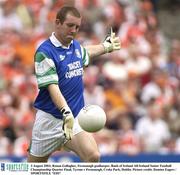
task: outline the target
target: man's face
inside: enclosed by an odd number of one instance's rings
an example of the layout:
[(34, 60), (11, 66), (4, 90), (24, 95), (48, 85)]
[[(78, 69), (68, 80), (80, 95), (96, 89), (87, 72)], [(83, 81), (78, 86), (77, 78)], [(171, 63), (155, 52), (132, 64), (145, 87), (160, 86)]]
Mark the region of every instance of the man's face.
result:
[(81, 24), (81, 18), (76, 17), (70, 14), (67, 14), (65, 21), (61, 24), (60, 20), (57, 19), (56, 22), (56, 29), (55, 34), (56, 32), (57, 37), (63, 45), (67, 46), (75, 37), (77, 33), (79, 30), (79, 28)]

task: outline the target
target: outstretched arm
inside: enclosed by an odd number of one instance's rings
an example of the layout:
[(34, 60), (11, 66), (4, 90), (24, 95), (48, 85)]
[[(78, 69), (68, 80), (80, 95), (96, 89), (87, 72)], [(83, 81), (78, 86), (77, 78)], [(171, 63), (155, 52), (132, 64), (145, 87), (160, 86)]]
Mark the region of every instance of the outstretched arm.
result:
[(112, 52), (116, 50), (119, 50), (121, 48), (121, 44), (119, 38), (120, 37), (116, 37), (114, 31), (113, 33), (112, 29), (111, 27), (110, 35), (107, 36), (103, 43), (96, 45), (90, 45), (85, 47), (87, 50), (89, 54), (90, 58), (93, 57), (108, 53)]
[(59, 89), (59, 86), (56, 84), (51, 84), (49, 85), (48, 86), (48, 90), (50, 94), (52, 100), (57, 107), (59, 109), (63, 116), (63, 129), (66, 137), (69, 141), (72, 138), (73, 134), (72, 130), (73, 128), (74, 121), (74, 117), (72, 113), (70, 108), (69, 108), (67, 103), (64, 97)]
[(85, 50), (86, 49), (88, 53), (90, 58), (94, 57), (99, 56), (106, 53), (104, 48), (103, 44), (99, 44), (97, 45), (93, 45), (85, 46)]

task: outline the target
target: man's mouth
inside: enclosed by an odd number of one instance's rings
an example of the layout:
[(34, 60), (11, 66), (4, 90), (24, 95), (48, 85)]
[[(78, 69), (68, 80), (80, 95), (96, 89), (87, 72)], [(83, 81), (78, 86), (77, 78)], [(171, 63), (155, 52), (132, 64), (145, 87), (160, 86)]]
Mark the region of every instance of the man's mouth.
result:
[(68, 35), (67, 38), (72, 38), (73, 40), (74, 36), (72, 35)]
[(70, 38), (74, 38), (76, 36), (73, 34), (68, 34), (67, 37)]

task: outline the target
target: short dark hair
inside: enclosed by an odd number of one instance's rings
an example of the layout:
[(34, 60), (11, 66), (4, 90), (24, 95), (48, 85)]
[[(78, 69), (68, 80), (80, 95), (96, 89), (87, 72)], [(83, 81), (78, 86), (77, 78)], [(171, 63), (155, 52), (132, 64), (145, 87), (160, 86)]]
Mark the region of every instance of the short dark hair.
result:
[(59, 19), (62, 24), (65, 20), (68, 13), (69, 13), (76, 17), (80, 18), (81, 16), (80, 12), (74, 7), (72, 6), (64, 6), (57, 12), (56, 19)]

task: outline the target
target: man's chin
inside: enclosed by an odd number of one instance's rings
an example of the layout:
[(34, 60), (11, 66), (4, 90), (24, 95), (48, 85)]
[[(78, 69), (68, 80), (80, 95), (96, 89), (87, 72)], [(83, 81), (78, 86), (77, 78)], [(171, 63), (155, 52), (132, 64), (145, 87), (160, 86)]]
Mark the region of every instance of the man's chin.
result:
[(73, 36), (69, 36), (65, 38), (67, 39), (64, 40), (64, 44), (67, 45), (69, 45), (74, 38)]
[(66, 37), (66, 42), (69, 43), (75, 38), (72, 37)]
[(75, 38), (72, 36), (68, 36), (67, 39), (69, 41), (71, 41)]

